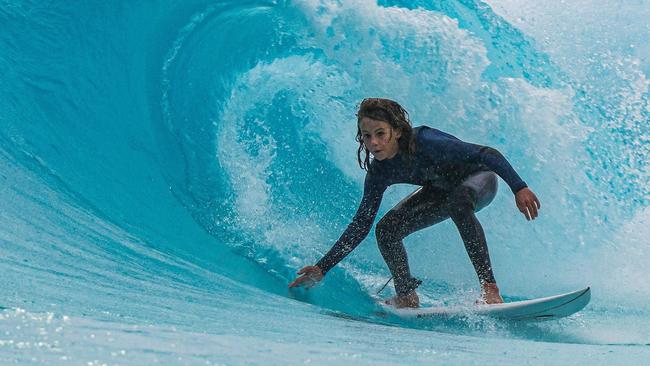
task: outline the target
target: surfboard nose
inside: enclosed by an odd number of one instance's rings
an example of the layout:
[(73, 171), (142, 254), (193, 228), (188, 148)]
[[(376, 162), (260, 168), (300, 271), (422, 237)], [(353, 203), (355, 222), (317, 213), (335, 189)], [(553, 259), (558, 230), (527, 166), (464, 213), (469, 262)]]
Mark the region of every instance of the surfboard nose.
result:
[(551, 306), (535, 314), (529, 314), (531, 316), (519, 318), (522, 319), (528, 319), (532, 318), (538, 320), (547, 320), (569, 316), (581, 310), (590, 302), (591, 296), (591, 290), (589, 286), (587, 288), (562, 295), (558, 295), (554, 301), (548, 303), (553, 306)]

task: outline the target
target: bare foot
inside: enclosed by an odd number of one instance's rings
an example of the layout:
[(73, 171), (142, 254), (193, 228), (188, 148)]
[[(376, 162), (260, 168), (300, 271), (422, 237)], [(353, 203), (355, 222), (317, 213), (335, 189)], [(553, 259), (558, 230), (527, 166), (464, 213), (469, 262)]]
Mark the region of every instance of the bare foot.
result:
[(504, 303), (504, 302), (499, 292), (499, 288), (497, 287), (496, 283), (481, 283), (481, 299), (477, 303), (491, 304), (495, 304)]
[(397, 308), (419, 308), (419, 297), (415, 291), (412, 291), (403, 296), (396, 296), (389, 299), (385, 301), (386, 304), (394, 306)]

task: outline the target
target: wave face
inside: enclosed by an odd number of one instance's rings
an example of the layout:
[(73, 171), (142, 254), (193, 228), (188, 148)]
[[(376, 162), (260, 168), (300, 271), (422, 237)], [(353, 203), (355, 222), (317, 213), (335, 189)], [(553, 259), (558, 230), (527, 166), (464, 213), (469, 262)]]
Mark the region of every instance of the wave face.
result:
[[(650, 79), (648, 4), (644, 1), (621, 5), (582, 0), (570, 5), (553, 1), (524, 7), (512, 0), (402, 1), (182, 1), (87, 3), (20, 1), (0, 1), (0, 200), (0, 294), (0, 361), (25, 364), (261, 363), (265, 364), (353, 362), (376, 363), (475, 362), (477, 353), (490, 362), (516, 363), (534, 356), (539, 362), (587, 360), (629, 362), (647, 359), (650, 339), (647, 269), (650, 219)], [(381, 95), (401, 102), (416, 125), (425, 124), (501, 150), (542, 200), (541, 217), (531, 224), (522, 219), (505, 184), (490, 207), (478, 214), (487, 233), (495, 274), (508, 300), (534, 298), (592, 285), (594, 297), (583, 313), (567, 319), (542, 324), (512, 324), (470, 317), (452, 321), (410, 322), (378, 316), (373, 297), (389, 276), (371, 235), (313, 291), (286, 291), (296, 270), (321, 258), (346, 227), (360, 200), (364, 172), (356, 165), (355, 110), (361, 98)], [(413, 273), (425, 281), (420, 293), (425, 304), (472, 304), (478, 292), (475, 276), (454, 225), (446, 222), (413, 235), (406, 241)], [(389, 188), (379, 213), (383, 214), (415, 187), (399, 186)]]

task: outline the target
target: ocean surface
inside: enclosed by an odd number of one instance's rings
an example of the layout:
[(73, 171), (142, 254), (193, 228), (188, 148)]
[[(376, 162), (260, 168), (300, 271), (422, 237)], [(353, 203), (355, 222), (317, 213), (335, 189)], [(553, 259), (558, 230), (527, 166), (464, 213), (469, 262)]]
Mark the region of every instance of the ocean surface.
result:
[[(0, 0), (0, 365), (314, 365), (473, 364), (644, 364), (650, 356), (650, 45), (649, 0), (607, 1), (436, 0), (388, 1), (353, 0), (253, 1), (160, 0), (156, 1), (72, 1)], [(592, 287), (592, 301), (583, 311), (559, 321), (521, 323), (467, 316), (446, 320), (406, 321), (380, 313), (374, 298), (389, 276), (372, 234), (314, 290), (287, 290), (298, 269), (318, 260), (342, 233), (360, 202), (364, 172), (356, 165), (355, 114), (359, 100), (369, 96), (396, 99), (408, 110), (415, 125), (425, 124), (501, 151), (541, 199), (540, 218), (528, 223), (516, 209), (512, 194), (503, 182), (493, 203), (478, 214), (487, 234), (495, 275), (506, 300), (522, 300)], [(424, 305), (471, 305), (478, 295), (478, 283), (454, 225), (446, 221), (406, 239), (413, 274), (425, 281), (419, 291)], [(389, 188), (380, 209), (380, 216), (416, 187), (404, 185)], [(378, 296), (392, 296), (391, 285)]]

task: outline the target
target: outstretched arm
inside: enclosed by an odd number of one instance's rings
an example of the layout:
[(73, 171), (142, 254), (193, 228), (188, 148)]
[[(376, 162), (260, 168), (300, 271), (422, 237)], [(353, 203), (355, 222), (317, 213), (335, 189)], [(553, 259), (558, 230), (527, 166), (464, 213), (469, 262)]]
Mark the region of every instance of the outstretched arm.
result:
[(323, 258), (316, 265), (303, 267), (297, 274), (302, 275), (294, 280), (288, 287), (305, 286), (310, 287), (321, 280), (326, 273), (356, 248), (360, 243), (368, 234), (371, 228), (379, 208), (385, 187), (381, 187), (373, 183), (368, 174), (364, 184), (364, 194), (360, 205), (353, 219), (339, 239)]

